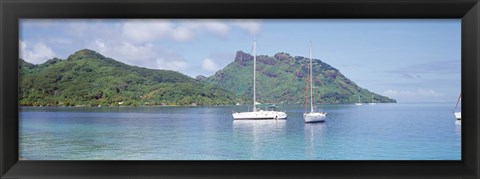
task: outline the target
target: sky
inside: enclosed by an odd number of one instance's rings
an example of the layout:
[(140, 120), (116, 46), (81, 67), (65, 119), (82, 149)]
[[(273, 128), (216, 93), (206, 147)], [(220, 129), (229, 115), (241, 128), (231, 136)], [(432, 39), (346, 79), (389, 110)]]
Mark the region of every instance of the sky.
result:
[(448, 102), (455, 103), (460, 93), (461, 77), (461, 19), (307, 19), (192, 19), (20, 19), (20, 58), (35, 64), (40, 64), (54, 57), (65, 59), (76, 51), (83, 49), (95, 50), (103, 55), (127, 64), (155, 69), (163, 69), (174, 70), (192, 77), (199, 75), (210, 76), (233, 61), (237, 50), (251, 53), (254, 35), (257, 41), (257, 55), (265, 55), (272, 56), (279, 52), (285, 52), (295, 56), (308, 56), (309, 42), (312, 42), (313, 58), (321, 60), (340, 70), (341, 73), (361, 87), (373, 92), (396, 99), (398, 103), (409, 102)]

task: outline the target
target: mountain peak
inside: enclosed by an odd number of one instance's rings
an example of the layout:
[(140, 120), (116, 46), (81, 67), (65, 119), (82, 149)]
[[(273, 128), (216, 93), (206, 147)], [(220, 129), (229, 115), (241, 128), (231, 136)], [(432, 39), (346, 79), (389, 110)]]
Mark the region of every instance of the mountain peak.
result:
[[(257, 55), (257, 61), (255, 69), (256, 73), (256, 89), (257, 99), (271, 103), (291, 103), (300, 104), (304, 103), (305, 95), (302, 91), (305, 91), (306, 77), (308, 73), (307, 62), (307, 58), (300, 56), (294, 56), (285, 52), (279, 52), (272, 56), (262, 55)], [(354, 103), (359, 101), (358, 97), (362, 101), (371, 101), (373, 97), (377, 102), (395, 102), (395, 100), (369, 91), (366, 89), (362, 88), (346, 77), (335, 68), (324, 62), (319, 59), (313, 59), (313, 86), (315, 86), (314, 100), (320, 103)], [(239, 50), (236, 54), (235, 61), (208, 78), (204, 81), (210, 82), (236, 94), (244, 102), (248, 101), (253, 94), (252, 76), (253, 56)]]
[(208, 78), (202, 75), (197, 75), (195, 79), (201, 81), (205, 80), (206, 79)]
[(33, 68), (37, 65), (35, 65), (26, 61), (22, 59), (19, 59), (19, 63), (18, 61), (19, 68), (27, 67), (28, 68)]
[(244, 63), (249, 61), (253, 60), (253, 56), (250, 54), (246, 53), (242, 51), (237, 51), (235, 58), (235, 60), (234, 61), (242, 65), (244, 65)]
[(97, 52), (89, 49), (83, 49), (76, 52), (68, 57), (68, 60), (77, 60), (90, 58), (97, 59), (104, 59), (105, 57)]
[(275, 58), (281, 60), (285, 60), (291, 58), (290, 54), (283, 52), (279, 52), (280, 53), (276, 53), (274, 56)]

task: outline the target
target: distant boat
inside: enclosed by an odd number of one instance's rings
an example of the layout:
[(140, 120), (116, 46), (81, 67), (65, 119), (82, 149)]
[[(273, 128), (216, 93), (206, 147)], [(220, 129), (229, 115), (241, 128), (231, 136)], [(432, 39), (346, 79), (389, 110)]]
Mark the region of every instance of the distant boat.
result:
[(372, 102), (368, 103), (371, 105), (375, 105), (376, 104), (374, 99), (374, 95), (372, 95)]
[(308, 81), (310, 82), (310, 112), (307, 113), (305, 109), (304, 115), (304, 119), (305, 123), (322, 122), (324, 122), (326, 119), (327, 113), (325, 112), (314, 112), (313, 107), (313, 71), (311, 46), (311, 42), (310, 44), (310, 57), (309, 55), (310, 61), (309, 75), (309, 79), (307, 82), (306, 89), (306, 102), (305, 107), (307, 107), (308, 99)]
[(362, 105), (362, 103), (360, 101), (360, 96), (358, 96), (358, 102), (354, 104), (357, 105)]
[(456, 111), (459, 103), (461, 99), (461, 93), (457, 101), (454, 111), (454, 115), (456, 119), (456, 120), (461, 121), (461, 111), (457, 112)]
[[(284, 112), (274, 110), (277, 108), (275, 105), (271, 105), (267, 104), (262, 105), (256, 101), (256, 40), (254, 40), (253, 47), (253, 80), (253, 108), (252, 112), (236, 112), (232, 114), (234, 120), (263, 120), (282, 119), (286, 119), (288, 115)], [(261, 107), (265, 107), (265, 110), (262, 110)], [(257, 110), (257, 106), (261, 108)]]

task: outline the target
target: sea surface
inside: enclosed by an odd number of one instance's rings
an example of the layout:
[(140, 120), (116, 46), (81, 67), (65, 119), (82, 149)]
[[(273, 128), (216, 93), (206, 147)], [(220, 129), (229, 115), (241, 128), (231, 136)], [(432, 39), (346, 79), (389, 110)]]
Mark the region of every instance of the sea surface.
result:
[(288, 120), (233, 121), (232, 111), (240, 112), (249, 110), (247, 105), (234, 106), (142, 107), (20, 107), (19, 151), (20, 159), (25, 160), (461, 160), (461, 125), (456, 124), (451, 103), (399, 103), (397, 104), (382, 104), (357, 106), (352, 104), (336, 105), (319, 105), (319, 109), (328, 113), (327, 122), (307, 124), (303, 122), (304, 107), (300, 105), (281, 105), (288, 115)]

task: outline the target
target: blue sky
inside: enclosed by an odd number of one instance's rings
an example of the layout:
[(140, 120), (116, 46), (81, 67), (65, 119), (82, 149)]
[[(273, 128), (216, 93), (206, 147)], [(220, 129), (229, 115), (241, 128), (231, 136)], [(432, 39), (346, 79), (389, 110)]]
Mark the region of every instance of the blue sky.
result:
[(29, 62), (39, 64), (54, 57), (65, 59), (77, 50), (88, 48), (127, 64), (156, 69), (166, 69), (178, 71), (192, 77), (199, 75), (210, 76), (233, 61), (235, 53), (239, 50), (251, 52), (254, 33), (257, 39), (257, 54), (271, 56), (279, 52), (285, 52), (295, 56), (308, 56), (308, 42), (312, 41), (314, 58), (319, 59), (337, 68), (342, 73), (360, 86), (376, 93), (391, 97), (400, 102), (455, 102), (460, 92), (461, 26), (460, 19), (384, 20), (313, 19), (309, 20), (245, 20), (235, 19), (213, 20), (164, 19), (136, 20), (129, 19), (121, 20), (96, 19), (92, 20), (53, 19), (22, 19), (20, 23), (20, 57)]

